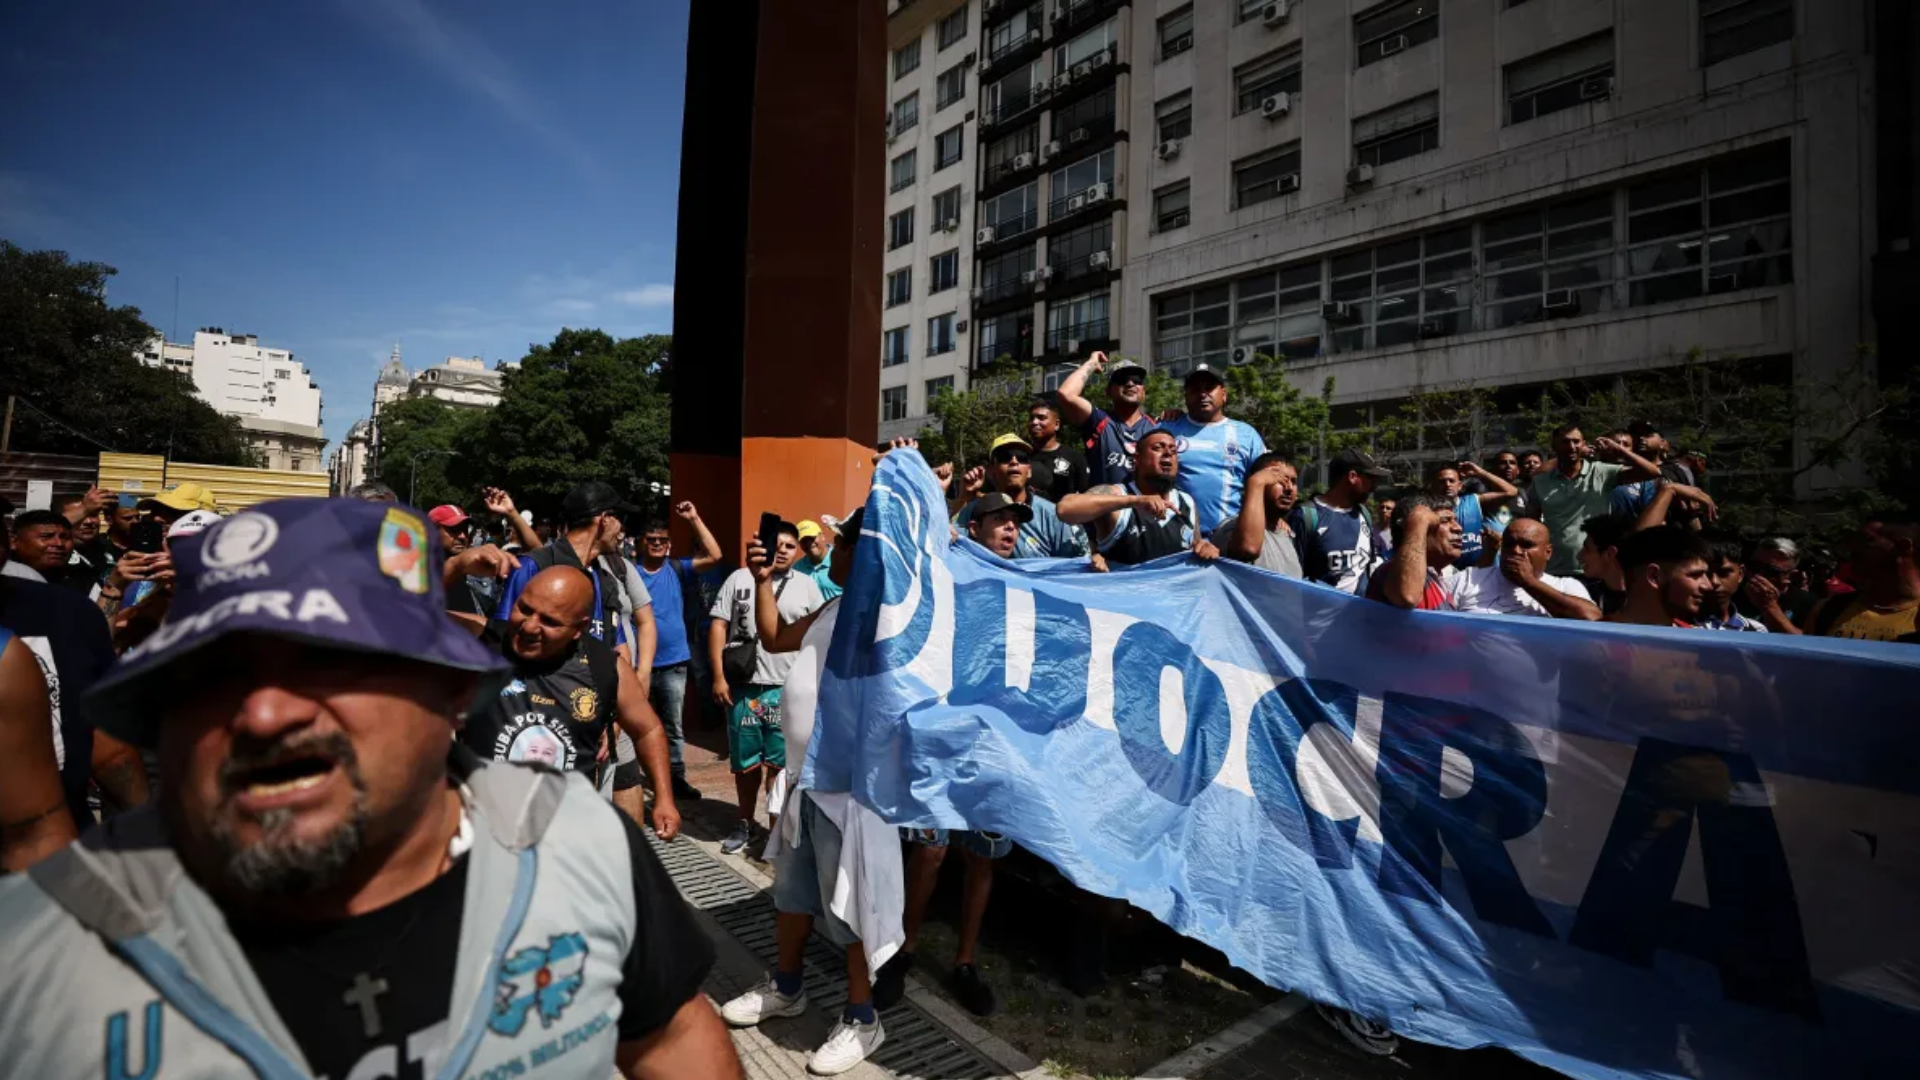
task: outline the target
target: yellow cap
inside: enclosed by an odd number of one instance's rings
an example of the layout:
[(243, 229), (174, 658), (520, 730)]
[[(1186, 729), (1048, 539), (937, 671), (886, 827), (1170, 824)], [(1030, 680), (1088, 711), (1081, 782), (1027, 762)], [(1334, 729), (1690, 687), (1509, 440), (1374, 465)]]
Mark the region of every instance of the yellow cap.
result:
[(194, 483), (182, 483), (155, 496), (141, 501), (142, 508), (149, 504), (156, 504), (176, 511), (211, 510), (216, 509), (217, 501), (213, 491)]
[(1027, 441), (1015, 434), (1009, 433), (997, 437), (990, 446), (990, 454), (1005, 446), (1018, 446), (1032, 453), (1033, 448)]
[(797, 523), (796, 528), (798, 538), (803, 541), (811, 539), (820, 535), (822, 531), (821, 526), (813, 520), (802, 520)]

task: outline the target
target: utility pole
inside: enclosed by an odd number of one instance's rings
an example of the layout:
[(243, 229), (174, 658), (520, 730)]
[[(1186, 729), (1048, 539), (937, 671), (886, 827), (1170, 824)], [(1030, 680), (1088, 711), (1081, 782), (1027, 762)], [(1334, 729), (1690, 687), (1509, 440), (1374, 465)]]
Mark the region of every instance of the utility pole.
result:
[(7, 400), (4, 423), (4, 427), (0, 427), (0, 455), (8, 452), (10, 445), (10, 439), (15, 407), (15, 395), (9, 394)]

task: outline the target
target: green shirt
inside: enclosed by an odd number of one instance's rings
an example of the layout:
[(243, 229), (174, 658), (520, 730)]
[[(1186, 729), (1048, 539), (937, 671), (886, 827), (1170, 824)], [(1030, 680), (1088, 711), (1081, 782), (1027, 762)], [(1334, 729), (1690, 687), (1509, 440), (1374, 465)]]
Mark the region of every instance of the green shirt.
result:
[(1609, 514), (1611, 490), (1625, 471), (1625, 466), (1583, 460), (1579, 471), (1570, 479), (1558, 469), (1536, 474), (1532, 479), (1532, 490), (1540, 509), (1540, 515), (1550, 533), (1553, 550), (1548, 568), (1549, 574), (1574, 575), (1580, 572), (1579, 552), (1585, 541), (1584, 522), (1589, 518)]
[(794, 568), (810, 577), (820, 589), (825, 600), (831, 600), (842, 595), (843, 590), (829, 578), (830, 561), (817, 561), (809, 556), (799, 560)]

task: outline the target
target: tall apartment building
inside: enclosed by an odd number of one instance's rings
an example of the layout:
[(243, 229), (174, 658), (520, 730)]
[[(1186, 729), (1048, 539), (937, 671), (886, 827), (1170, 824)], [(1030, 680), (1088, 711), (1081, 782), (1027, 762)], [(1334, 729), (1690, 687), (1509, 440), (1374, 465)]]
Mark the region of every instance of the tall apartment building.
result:
[(219, 327), (198, 329), (190, 346), (154, 338), (139, 355), (141, 362), (180, 373), (193, 381), (195, 394), (222, 414), (238, 418), (250, 445), (262, 454), (268, 468), (314, 471), (322, 469), (321, 453), (326, 441), (322, 428), (322, 394), (308, 370), (290, 351), (262, 345), (255, 334), (229, 334)]
[[(1160, 0), (1135, 9), (1134, 112), (1155, 125), (1133, 145), (1125, 311), (1122, 337), (1164, 371), (1281, 354), (1303, 390), (1334, 379), (1335, 427), (1357, 427), (1418, 391), (1471, 384), (1500, 388), (1496, 412), (1520, 412), (1543, 384), (1675, 365), (1692, 349), (1709, 358), (1770, 358), (1803, 379), (1840, 370), (1874, 334), (1868, 303), (1873, 242), (1874, 86), (1867, 0), (1401, 0), (1377, 5), (1321, 0)], [(1500, 415), (1482, 419), (1483, 446), (1506, 437)]]

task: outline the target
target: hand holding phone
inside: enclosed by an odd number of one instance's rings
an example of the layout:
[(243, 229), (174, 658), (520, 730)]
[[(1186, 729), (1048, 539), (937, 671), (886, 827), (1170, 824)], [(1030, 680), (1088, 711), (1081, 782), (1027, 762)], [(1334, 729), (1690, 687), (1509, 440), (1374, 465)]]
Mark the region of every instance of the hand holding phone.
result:
[(760, 516), (758, 538), (764, 553), (765, 564), (771, 566), (778, 548), (782, 520), (777, 513), (763, 512)]

